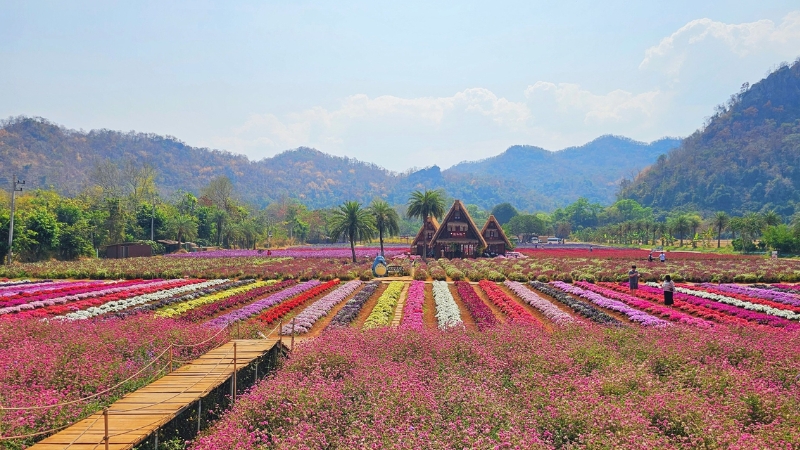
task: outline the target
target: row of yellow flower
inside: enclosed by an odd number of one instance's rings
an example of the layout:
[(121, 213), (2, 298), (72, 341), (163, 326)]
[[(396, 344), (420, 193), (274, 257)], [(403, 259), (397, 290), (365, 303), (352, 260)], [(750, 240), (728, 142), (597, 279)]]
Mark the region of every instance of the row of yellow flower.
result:
[(226, 298), (258, 288), (270, 285), (276, 283), (276, 280), (269, 280), (267, 281), (260, 281), (208, 295), (195, 299), (188, 300), (174, 305), (171, 305), (156, 312), (155, 316), (169, 318), (179, 316), (195, 308), (218, 301), (222, 300)]
[(374, 328), (389, 325), (394, 314), (404, 283), (400, 281), (392, 281), (389, 285), (382, 295), (381, 295), (371, 313), (365, 322), (364, 329)]

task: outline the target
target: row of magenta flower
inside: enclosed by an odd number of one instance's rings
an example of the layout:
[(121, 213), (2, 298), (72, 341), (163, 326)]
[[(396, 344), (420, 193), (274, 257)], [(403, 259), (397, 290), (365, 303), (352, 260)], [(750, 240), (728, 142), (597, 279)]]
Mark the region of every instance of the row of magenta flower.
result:
[[(210, 320), (211, 325), (222, 326), (257, 315), (262, 321), (273, 322), (309, 300), (338, 284), (336, 280), (324, 283), (314, 280), (299, 284), (291, 280), (279, 283), (248, 280), (181, 280), (135, 280), (106, 283), (95, 281), (51, 282), (8, 281), (0, 284), (0, 318), (37, 317), (53, 317), (75, 320), (111, 314), (122, 317), (156, 309), (161, 317), (179, 317), (194, 321)], [(678, 286), (673, 306), (660, 304), (660, 291), (657, 286), (647, 285), (632, 294), (623, 286), (612, 283), (531, 283), (527, 286), (517, 282), (505, 281), (506, 288), (555, 323), (573, 322), (577, 317), (607, 324), (620, 324), (606, 309), (625, 316), (631, 321), (648, 326), (667, 326), (671, 321), (707, 327), (715, 323), (744, 324), (753, 323), (794, 329), (800, 317), (800, 291), (792, 285), (762, 285), (754, 286), (720, 285)], [(361, 281), (351, 281), (313, 303), (297, 317), (294, 325), (296, 334), (309, 331), (314, 323), (363, 285)], [(478, 286), (509, 322), (522, 322), (542, 326), (541, 322), (493, 282), (481, 281)], [(432, 289), (438, 327), (446, 328), (461, 325), (461, 312), (446, 282), (434, 282)], [(478, 329), (492, 324), (497, 320), (467, 282), (456, 282), (454, 286)], [(408, 290), (402, 325), (412, 327), (423, 327), (424, 282), (412, 282)], [(351, 299), (332, 321), (332, 326), (349, 325), (378, 285), (374, 282)], [(393, 311), (400, 289), (390, 289), (394, 294), (376, 305), (379, 310)], [(387, 325), (389, 315), (373, 313), (366, 324)], [(292, 299), (276, 311), (260, 313)], [(546, 299), (535, 292), (551, 297)]]

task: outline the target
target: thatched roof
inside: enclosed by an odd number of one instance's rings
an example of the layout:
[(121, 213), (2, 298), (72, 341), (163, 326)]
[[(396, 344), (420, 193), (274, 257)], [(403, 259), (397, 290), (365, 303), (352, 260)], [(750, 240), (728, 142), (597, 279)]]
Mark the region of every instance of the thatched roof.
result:
[(453, 205), (449, 211), (445, 216), (440, 227), (434, 235), (431, 242), (433, 246), (437, 240), (446, 228), (446, 224), (451, 220), (453, 220), (453, 215), (455, 211), (461, 211), (465, 220), (466, 220), (468, 228), (472, 229), (477, 236), (478, 244), (482, 245), (485, 248), (487, 244), (477, 226), (469, 214), (465, 206), (459, 199), (454, 201)]
[(491, 222), (493, 222), (499, 231), (499, 235), (500, 239), (493, 239), (492, 242), (497, 243), (502, 240), (508, 248), (511, 248), (512, 246), (504, 231), (494, 215), (490, 215), (481, 231), (481, 235), (486, 239), (486, 237), (484, 234), (487, 230)]
[(439, 224), (436, 218), (432, 216), (429, 216), (421, 227), (414, 240), (412, 241), (411, 246), (413, 247), (419, 244), (425, 244), (425, 233), (427, 228), (426, 225), (431, 224), (434, 234), (439, 230)]

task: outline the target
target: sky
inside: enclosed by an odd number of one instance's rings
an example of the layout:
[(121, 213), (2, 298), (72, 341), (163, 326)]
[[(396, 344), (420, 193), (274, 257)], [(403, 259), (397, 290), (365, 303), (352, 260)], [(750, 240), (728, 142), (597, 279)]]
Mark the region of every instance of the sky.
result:
[(435, 2), (326, 1), (306, 2), (234, 1), (12, 1), (0, 0), (0, 117), (39, 116), (68, 128), (130, 130), (174, 136), (190, 145), (232, 151), (258, 160), (300, 146), (371, 162), (398, 172), (437, 164), (444, 169), (459, 162), (495, 156), (511, 145), (532, 145), (551, 150), (580, 145), (609, 133), (647, 142), (666, 136), (686, 137), (746, 82), (755, 83), (779, 65), (800, 58), (800, 4), (796, 1), (603, 1)]

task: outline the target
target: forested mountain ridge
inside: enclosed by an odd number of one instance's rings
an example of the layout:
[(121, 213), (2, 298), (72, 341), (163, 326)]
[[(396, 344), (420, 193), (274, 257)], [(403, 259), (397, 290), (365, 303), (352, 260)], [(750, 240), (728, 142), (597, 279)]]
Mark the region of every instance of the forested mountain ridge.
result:
[(745, 84), (740, 92), (732, 96), (726, 105), (720, 106), (704, 127), (685, 139), (681, 147), (671, 152), (642, 173), (631, 183), (622, 186), (619, 196), (636, 200), (644, 205), (663, 210), (682, 208), (704, 211), (724, 211), (735, 214), (741, 214), (751, 211), (775, 211), (787, 217), (797, 211), (800, 204), (800, 60), (791, 65), (783, 65), (764, 79), (750, 86)]
[(442, 188), (450, 196), (487, 209), (506, 201), (523, 210), (551, 210), (583, 196), (595, 201), (611, 203), (617, 180), (651, 163), (680, 141), (667, 138), (647, 145), (626, 138), (604, 136), (583, 146), (556, 152), (525, 146), (515, 146), (498, 156), (474, 163), (464, 162), (444, 171), (436, 166), (397, 174), (376, 165), (349, 158), (329, 155), (314, 149), (300, 148), (257, 161), (229, 152), (189, 146), (173, 137), (142, 133), (105, 130), (79, 131), (67, 129), (40, 118), (18, 117), (3, 122), (0, 128), (0, 180), (5, 186), (12, 173), (26, 179), (28, 188), (53, 188), (62, 193), (74, 195), (90, 184), (93, 172), (98, 165), (110, 162), (122, 168), (126, 164), (137, 166), (147, 164), (155, 168), (156, 182), (163, 195), (181, 190), (197, 193), (214, 178), (223, 175), (230, 178), (243, 200), (262, 207), (283, 197), (296, 198), (310, 208), (330, 207), (351, 199), (366, 202), (380, 196), (395, 204), (405, 203), (411, 190)]

